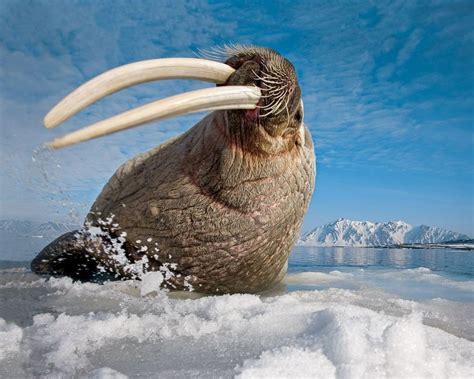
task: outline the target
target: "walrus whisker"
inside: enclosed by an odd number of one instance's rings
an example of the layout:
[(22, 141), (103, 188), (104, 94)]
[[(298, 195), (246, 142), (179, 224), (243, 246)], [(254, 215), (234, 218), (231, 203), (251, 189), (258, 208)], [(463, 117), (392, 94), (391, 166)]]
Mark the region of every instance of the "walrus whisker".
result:
[(284, 110), (286, 110), (287, 116), (287, 126), (289, 126), (290, 119), (289, 110), (288, 104), (289, 104), (290, 97), (287, 97), (287, 101), (285, 102), (285, 106), (278, 112), (274, 114), (277, 115), (283, 111)]
[(289, 127), (290, 123), (290, 116), (289, 109), (288, 105), (289, 103), (288, 101), (285, 105), (285, 106), (287, 113), (287, 127)]
[(262, 94), (262, 98), (270, 98), (274, 100), (275, 101), (286, 94), (286, 92), (285, 90), (281, 90), (272, 92), (269, 91), (264, 88), (262, 88), (262, 91), (267, 94), (263, 95)]
[[(271, 94), (267, 94), (269, 95), (262, 95), (261, 98), (275, 98), (275, 96)], [(263, 108), (263, 107), (264, 106), (260, 107)]]
[(282, 107), (278, 107), (274, 109), (274, 113), (271, 114), (274, 116), (276, 116), (281, 113), (281, 112), (287, 108), (287, 106), (288, 102)]
[[(286, 96), (282, 95), (278, 97), (277, 97), (268, 104), (262, 107), (261, 108), (268, 111), (260, 115), (260, 117), (265, 117), (271, 115), (275, 115), (275, 116), (282, 112), (281, 111), (277, 112), (276, 112), (280, 107)], [(286, 90), (285, 94), (288, 92)]]
[[(276, 115), (282, 112), (273, 113), (278, 110), (278, 109), (281, 104), (283, 99), (289, 94), (289, 88), (290, 84), (287, 79), (284, 81), (266, 73), (260, 75), (256, 72), (252, 70), (252, 74), (261, 81), (262, 93), (261, 99), (270, 98), (271, 100), (268, 104), (262, 105), (257, 105), (257, 108), (267, 111), (264, 113), (259, 115), (259, 117), (265, 117), (273, 114)], [(269, 78), (274, 78), (277, 80), (272, 80)], [(287, 99), (287, 106), (289, 99)]]
[[(274, 116), (282, 112), (279, 112), (275, 113), (276, 109), (277, 111), (279, 107), (280, 106), (283, 99), (281, 99), (278, 103), (269, 108), (270, 109), (266, 112), (259, 115), (261, 117), (266, 117), (270, 115), (272, 115)], [(264, 110), (268, 109), (264, 107), (263, 107)]]
[(289, 87), (287, 82), (282, 82), (270, 83), (265, 81), (261, 81), (264, 83), (269, 86), (270, 89), (274, 90), (278, 90)]
[(269, 84), (274, 84), (281, 85), (285, 84), (285, 82), (281, 80), (279, 80), (272, 78), (268, 78), (270, 77), (256, 75), (257, 78), (262, 81)]
[(263, 82), (262, 89), (263, 90), (269, 94), (272, 94), (273, 96), (277, 96), (281, 93), (283, 93), (287, 92), (287, 87), (286, 85), (278, 86), (280, 87), (271, 86)]
[(277, 104), (282, 98), (284, 94), (279, 95), (281, 96), (274, 96), (276, 95), (270, 96), (271, 101), (263, 106), (262, 108), (271, 108)]
[(264, 79), (269, 79), (278, 80), (278, 82), (282, 83), (285, 81), (280, 77), (275, 76), (268, 74), (270, 73), (264, 72), (264, 74), (262, 75), (258, 75), (259, 79), (266, 80)]
[(272, 89), (268, 89), (264, 88), (262, 89), (266, 91), (270, 97), (278, 98), (287, 94), (288, 90), (286, 88)]
[(275, 108), (282, 98), (283, 97), (272, 97), (272, 99), (269, 103), (262, 106), (263, 109), (271, 109)]
[[(254, 71), (252, 71), (256, 78), (260, 80), (265, 81), (268, 79), (277, 79), (266, 75), (262, 75), (264, 76), (258, 74)], [(284, 83), (280, 81), (275, 84), (282, 84)]]
[(107, 119), (88, 126), (54, 140), (47, 145), (52, 148), (60, 148), (137, 126), (153, 121), (189, 113), (214, 110), (231, 109), (255, 109), (262, 93), (258, 87), (250, 86), (225, 86), (223, 87), (209, 88), (192, 91), (162, 99), (128, 111)]
[(150, 81), (169, 79), (190, 79), (201, 80), (221, 84), (225, 83), (230, 76), (235, 70), (228, 65), (209, 60), (190, 58), (165, 58), (141, 61), (121, 66), (105, 72), (83, 84), (60, 101), (44, 118), (44, 125), (48, 128), (55, 127), (89, 105), (106, 96), (133, 85)]
[(273, 82), (262, 80), (262, 83), (266, 85), (269, 89), (278, 90), (284, 88), (286, 85), (286, 83), (282, 82)]
[(282, 112), (281, 111), (281, 110), (277, 112), (281, 104), (281, 103), (273, 106), (269, 108), (263, 108), (263, 110), (267, 112), (265, 112), (259, 115), (260, 117), (275, 116)]

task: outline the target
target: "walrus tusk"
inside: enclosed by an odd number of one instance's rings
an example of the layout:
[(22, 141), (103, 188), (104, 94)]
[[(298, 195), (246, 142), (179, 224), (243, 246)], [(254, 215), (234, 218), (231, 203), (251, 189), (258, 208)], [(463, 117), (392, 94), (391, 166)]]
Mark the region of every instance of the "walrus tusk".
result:
[(166, 58), (141, 61), (121, 66), (110, 70), (88, 81), (69, 94), (54, 107), (44, 118), (44, 124), (46, 128), (54, 128), (84, 108), (102, 98), (129, 86), (145, 82), (164, 79), (196, 79), (221, 84), (225, 83), (229, 77), (235, 70), (231, 67), (225, 64), (209, 60), (193, 58)]
[(60, 148), (116, 132), (152, 121), (194, 112), (218, 110), (221, 109), (255, 109), (258, 102), (261, 96), (261, 92), (258, 87), (248, 86), (225, 86), (221, 87), (209, 88), (192, 91), (162, 99), (131, 110), (93, 124), (54, 140), (47, 145), (55, 149)]

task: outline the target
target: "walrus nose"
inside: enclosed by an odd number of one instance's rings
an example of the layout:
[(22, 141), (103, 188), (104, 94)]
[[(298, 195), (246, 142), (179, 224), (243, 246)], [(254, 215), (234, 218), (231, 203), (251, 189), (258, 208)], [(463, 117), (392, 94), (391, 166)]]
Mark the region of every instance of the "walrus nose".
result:
[[(231, 67), (235, 68), (235, 72), (231, 74), (228, 80), (225, 84), (228, 85), (257, 85), (258, 77), (260, 73), (260, 64), (253, 60), (248, 60), (244, 61), (240, 60), (238, 65), (231, 65)], [(225, 62), (228, 64), (229, 60)], [(235, 62), (230, 63), (236, 63)]]
[(236, 70), (229, 78), (227, 85), (254, 85), (258, 87), (262, 90), (262, 94), (255, 110), (246, 111), (254, 119), (256, 115), (261, 118), (269, 116), (276, 117), (286, 109), (287, 110), (294, 90), (293, 89), (287, 77), (277, 70), (269, 70), (268, 67), (272, 65), (263, 57), (256, 55), (234, 55), (224, 62)]
[[(236, 70), (226, 64), (204, 59), (188, 58), (169, 58), (136, 62), (110, 70), (94, 78), (82, 85), (59, 102), (44, 118), (44, 125), (48, 128), (55, 127), (89, 105), (113, 93), (136, 84), (157, 80), (172, 79), (193, 79), (211, 82), (223, 85)], [(227, 109), (255, 109), (261, 96), (260, 89), (255, 86), (245, 86), (232, 85), (220, 87), (203, 89), (189, 92), (153, 102), (91, 125), (56, 139), (47, 145), (53, 148), (60, 148), (77, 143), (157, 120), (189, 113)]]

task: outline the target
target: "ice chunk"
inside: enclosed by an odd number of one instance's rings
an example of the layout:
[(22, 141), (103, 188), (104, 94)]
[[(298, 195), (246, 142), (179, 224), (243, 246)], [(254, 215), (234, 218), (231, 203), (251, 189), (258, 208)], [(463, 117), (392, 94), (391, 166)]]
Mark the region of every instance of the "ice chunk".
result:
[(160, 287), (164, 281), (164, 277), (161, 272), (157, 271), (158, 272), (150, 272), (146, 273), (141, 276), (140, 288), (140, 292), (141, 296), (145, 296), (154, 292), (157, 293), (160, 291)]

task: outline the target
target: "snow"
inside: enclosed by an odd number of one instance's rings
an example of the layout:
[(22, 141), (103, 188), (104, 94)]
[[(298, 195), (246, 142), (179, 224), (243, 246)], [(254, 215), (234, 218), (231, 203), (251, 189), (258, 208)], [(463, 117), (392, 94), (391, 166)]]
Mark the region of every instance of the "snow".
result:
[(16, 325), (12, 323), (7, 323), (4, 319), (0, 319), (0, 361), (5, 358), (9, 355), (18, 352), (20, 348), (20, 342), (22, 338), (23, 333), (21, 328)]
[(288, 378), (293, 377), (298, 370), (298, 368), (305, 367), (304, 376), (310, 378), (331, 378), (336, 376), (336, 369), (329, 359), (327, 358), (321, 350), (313, 351), (307, 348), (298, 348), (285, 346), (285, 347), (269, 351), (264, 351), (259, 358), (245, 361), (242, 369), (239, 369), (240, 373), (237, 377), (242, 379), (247, 378), (271, 378), (269, 377)]
[(117, 371), (107, 367), (103, 367), (92, 371), (88, 376), (91, 379), (127, 379), (127, 376)]
[(446, 278), (426, 268), (372, 271), (364, 270), (289, 273), (287, 283), (263, 295), (244, 294), (213, 296), (159, 290), (162, 273), (150, 273), (141, 281), (119, 281), (102, 284), (73, 282), (67, 278), (40, 278), (25, 269), (0, 269), (0, 295), (3, 301), (0, 311), (0, 377), (76, 377), (80, 378), (171, 377), (239, 377), (243, 378), (274, 377), (348, 378), (423, 377), (437, 378), (452, 377), (469, 378), (474, 371), (474, 332), (472, 328), (473, 301), (462, 302), (430, 296), (413, 300), (392, 291), (392, 287), (379, 285), (389, 281), (395, 289), (407, 281), (448, 289), (452, 292), (474, 294), (473, 282)]
[(413, 244), (417, 243), (421, 244), (436, 243), (453, 240), (468, 239), (468, 237), (454, 232), (424, 225), (418, 226), (413, 226), (403, 221), (391, 221), (384, 223), (374, 223), (367, 221), (354, 221), (341, 218), (334, 222), (321, 226), (315, 228), (301, 238), (298, 245), (309, 246), (350, 246), (354, 247), (375, 246), (386, 246), (404, 244)]
[[(266, 351), (256, 360), (244, 362), (243, 377), (270, 377), (275, 376), (290, 377), (303, 371), (305, 377), (327, 378), (336, 377), (362, 378), (367, 377), (441, 377), (445, 376), (466, 377), (470, 376), (469, 363), (463, 367), (456, 366), (459, 362), (454, 356), (460, 358), (450, 345), (453, 341), (446, 340), (445, 336), (422, 326), (420, 315), (415, 314), (395, 320), (380, 317), (359, 308), (347, 307), (335, 307), (312, 314), (309, 324), (313, 333), (306, 337), (304, 343), (300, 342), (300, 347), (278, 349), (270, 352)], [(438, 345), (435, 349), (432, 344)]]

